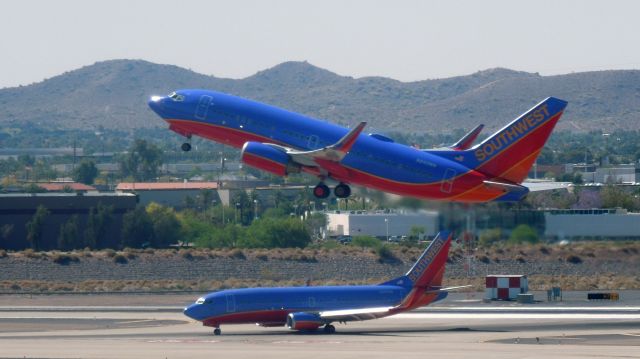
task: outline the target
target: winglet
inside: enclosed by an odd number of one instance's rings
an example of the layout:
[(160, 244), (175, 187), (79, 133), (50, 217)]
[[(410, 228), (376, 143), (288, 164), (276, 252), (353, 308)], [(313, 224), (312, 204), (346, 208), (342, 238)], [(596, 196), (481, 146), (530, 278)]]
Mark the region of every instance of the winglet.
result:
[(351, 148), (356, 141), (358, 137), (363, 130), (367, 123), (366, 121), (361, 122), (344, 136), (335, 144), (332, 146), (332, 149), (345, 153), (349, 152)]
[(450, 146), (450, 148), (459, 151), (468, 149), (473, 143), (480, 133), (484, 126), (484, 124), (480, 124), (465, 135), (459, 140), (454, 144)]

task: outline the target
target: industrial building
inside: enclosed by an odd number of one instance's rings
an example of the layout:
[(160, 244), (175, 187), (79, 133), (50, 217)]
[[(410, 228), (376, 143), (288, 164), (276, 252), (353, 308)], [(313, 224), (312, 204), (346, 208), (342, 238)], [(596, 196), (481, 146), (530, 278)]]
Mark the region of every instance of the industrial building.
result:
[(130, 194), (123, 194), (90, 192), (85, 194), (67, 193), (7, 194), (0, 194), (0, 248), (12, 250), (21, 250), (31, 246), (27, 241), (27, 223), (31, 221), (37, 209), (41, 204), (50, 212), (44, 219), (42, 230), (43, 235), (40, 246), (43, 250), (57, 248), (57, 241), (60, 231), (60, 226), (67, 221), (74, 215), (78, 215), (80, 233), (84, 233), (91, 208), (95, 208), (100, 204), (112, 207), (111, 218), (107, 227), (108, 238), (106, 238), (104, 243), (99, 243), (98, 246), (115, 248), (119, 244), (122, 225), (122, 217), (124, 213), (135, 208), (137, 204), (137, 196)]
[(203, 190), (214, 190), (214, 195), (212, 200), (219, 200), (216, 193), (218, 186), (216, 182), (122, 182), (117, 185), (116, 190), (117, 193), (131, 193), (136, 194), (139, 198), (139, 203), (145, 206), (152, 202), (176, 208), (184, 208), (188, 197), (195, 199), (200, 195)]
[(596, 209), (574, 210), (549, 210), (544, 213), (546, 226), (545, 233), (545, 237), (558, 240), (569, 239), (601, 239), (605, 238), (628, 239), (640, 239), (640, 213), (628, 213), (625, 209)]
[(367, 235), (382, 238), (400, 237), (409, 235), (412, 227), (417, 226), (424, 228), (426, 237), (432, 237), (436, 235), (439, 230), (439, 213), (435, 211), (405, 212), (369, 211), (336, 211), (334, 212), (327, 212), (327, 233), (330, 237)]

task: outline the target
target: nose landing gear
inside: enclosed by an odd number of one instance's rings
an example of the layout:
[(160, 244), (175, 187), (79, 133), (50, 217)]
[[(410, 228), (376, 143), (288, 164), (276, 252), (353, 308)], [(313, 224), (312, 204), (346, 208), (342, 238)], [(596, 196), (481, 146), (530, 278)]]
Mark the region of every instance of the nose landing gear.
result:
[(191, 136), (192, 135), (188, 134), (184, 136), (187, 138), (187, 142), (184, 142), (181, 146), (182, 151), (187, 152), (189, 152), (192, 148), (190, 141), (191, 143)]

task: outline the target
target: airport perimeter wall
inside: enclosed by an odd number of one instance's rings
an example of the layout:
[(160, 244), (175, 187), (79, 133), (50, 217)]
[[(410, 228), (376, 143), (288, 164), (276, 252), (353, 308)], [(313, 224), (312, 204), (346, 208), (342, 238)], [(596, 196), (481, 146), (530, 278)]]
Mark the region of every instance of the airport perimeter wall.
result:
[[(286, 281), (291, 280), (346, 281), (358, 282), (388, 279), (405, 273), (413, 263), (410, 259), (389, 263), (380, 263), (376, 258), (348, 255), (319, 256), (310, 260), (259, 259), (250, 254), (244, 259), (221, 257), (194, 257), (190, 259), (184, 258), (177, 254), (167, 257), (142, 254), (124, 264), (119, 264), (109, 257), (80, 257), (78, 262), (71, 262), (65, 265), (55, 263), (50, 257), (30, 258), (11, 255), (0, 258), (0, 281), (19, 281), (23, 280), (46, 281), (64, 281), (75, 282), (95, 280), (210, 280), (224, 281), (229, 279)], [(525, 263), (515, 260), (504, 260), (499, 263), (488, 263), (474, 262), (469, 272), (463, 260), (448, 264), (446, 276), (452, 278), (464, 278), (468, 274), (473, 277), (482, 277), (488, 274), (515, 274), (561, 276), (573, 275), (582, 276), (593, 276), (611, 273), (618, 275), (638, 276), (638, 269), (634, 258), (627, 260), (613, 260), (593, 262), (586, 261), (578, 264), (556, 261), (540, 261)]]

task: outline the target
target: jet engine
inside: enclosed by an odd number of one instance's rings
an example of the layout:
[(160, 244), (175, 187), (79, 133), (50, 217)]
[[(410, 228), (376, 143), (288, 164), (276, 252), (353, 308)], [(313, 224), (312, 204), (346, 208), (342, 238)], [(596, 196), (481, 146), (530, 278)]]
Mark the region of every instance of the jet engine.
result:
[(291, 313), (287, 316), (287, 320), (286, 324), (288, 328), (295, 330), (315, 330), (326, 323), (317, 314), (302, 312), (297, 312), (295, 313)]
[(285, 176), (291, 173), (300, 173), (300, 166), (292, 161), (289, 155), (282, 150), (257, 142), (246, 142), (242, 148), (241, 157), (242, 162), (253, 167), (272, 173), (279, 176)]

